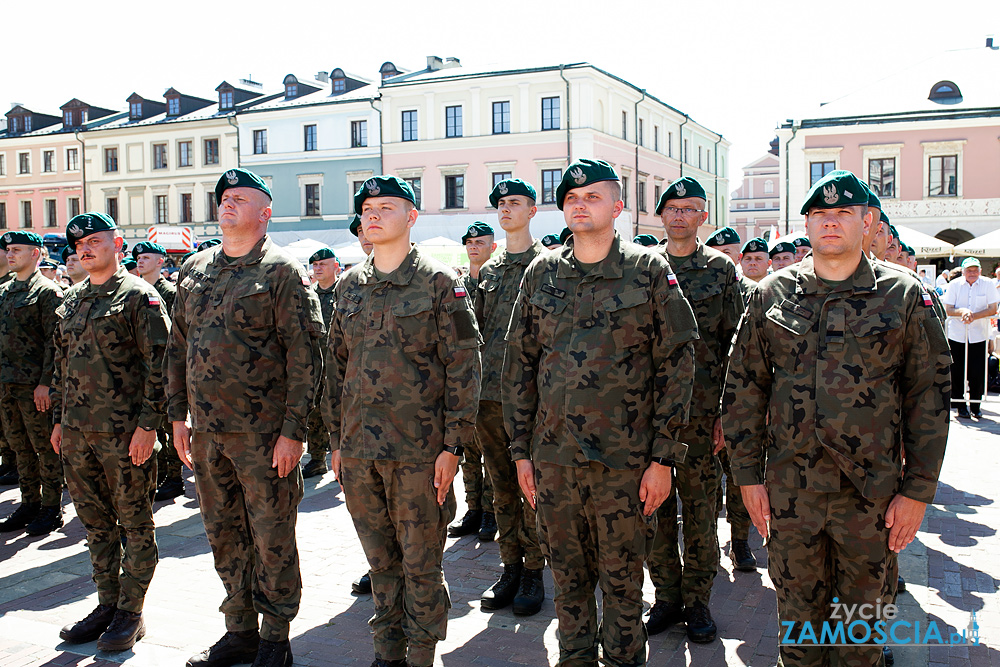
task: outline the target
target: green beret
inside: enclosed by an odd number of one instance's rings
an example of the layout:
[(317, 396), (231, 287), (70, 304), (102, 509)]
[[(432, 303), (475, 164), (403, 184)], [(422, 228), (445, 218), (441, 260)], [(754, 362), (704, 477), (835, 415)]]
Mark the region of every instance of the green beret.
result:
[(632, 242), (643, 246), (650, 247), (658, 245), (659, 241), (653, 235), (649, 234), (641, 234), (634, 237)]
[(690, 177), (684, 177), (675, 181), (662, 193), (655, 210), (655, 215), (660, 215), (668, 200), (675, 199), (696, 198), (700, 198), (707, 201), (707, 196), (704, 189), (698, 181)]
[(330, 259), (334, 259), (339, 261), (334, 251), (330, 247), (325, 247), (319, 249), (309, 257), (309, 264), (319, 261)]
[(357, 237), (359, 236), (359, 229), (361, 224), (359, 215), (356, 214), (349, 224), (349, 229), (352, 234)]
[(354, 196), (354, 205), (355, 213), (359, 215), (362, 211), (362, 205), (365, 200), (372, 197), (394, 197), (406, 200), (416, 206), (415, 196), (409, 184), (395, 176), (383, 175), (371, 178), (365, 181)]
[(463, 244), (467, 242), (468, 239), (486, 236), (494, 236), (494, 229), (488, 224), (480, 221), (476, 221), (472, 225), (468, 227), (467, 232), (461, 238)]
[(127, 251), (129, 247), (128, 242), (124, 239), (123, 238), (121, 252), (123, 253), (127, 252)]
[(136, 244), (132, 251), (132, 257), (137, 260), (139, 255), (144, 254), (156, 254), (166, 256), (167, 254), (166, 250), (162, 245), (148, 241), (144, 241)]
[(707, 238), (705, 245), (711, 247), (741, 243), (741, 239), (738, 233), (732, 228), (727, 226), (716, 231)]
[(804, 236), (793, 239), (792, 244), (795, 248), (799, 248), (806, 247), (811, 248), (811, 242), (807, 237)]
[(489, 201), (494, 208), (498, 207), (498, 202), (500, 198), (510, 195), (522, 195), (528, 197), (533, 201), (537, 200), (536, 191), (532, 185), (520, 179), (505, 179), (496, 184), (489, 196)]
[(95, 233), (118, 229), (115, 221), (104, 213), (96, 212), (91, 212), (78, 215), (71, 219), (67, 227), (66, 237), (69, 246), (75, 248), (78, 241)]
[(564, 227), (564, 229), (559, 233), (558, 239), (561, 244), (565, 244), (572, 235), (572, 231), (568, 227)]
[(783, 241), (775, 244), (769, 251), (769, 256), (773, 258), (775, 255), (786, 252), (793, 254), (795, 253), (795, 247), (791, 242)]
[(221, 244), (221, 240), (217, 238), (213, 238), (202, 242), (198, 245), (196, 252), (200, 252), (211, 248)]
[(69, 257), (77, 255), (75, 248), (72, 248), (67, 245), (62, 251), (61, 256), (63, 264), (67, 264)]
[(196, 252), (188, 252), (181, 256), (179, 260), (175, 263), (178, 267), (184, 264), (185, 261), (196, 254)]
[(127, 257), (122, 260), (122, 265), (127, 271), (131, 271), (137, 268), (137, 261), (131, 258)]
[(555, 245), (561, 245), (561, 242), (558, 236), (553, 234), (542, 236), (541, 243), (543, 246), (547, 247)]
[(752, 252), (762, 252), (767, 253), (768, 251), (767, 242), (763, 239), (758, 237), (748, 240), (743, 246), (741, 252), (744, 254)]
[(867, 207), (869, 199), (869, 191), (852, 172), (844, 170), (836, 170), (829, 173), (814, 184), (808, 193), (800, 211), (804, 216), (812, 206), (823, 209), (858, 205)]
[(242, 169), (236, 168), (225, 172), (220, 178), (215, 188), (216, 200), (217, 204), (221, 204), (223, 194), (228, 188), (245, 187), (256, 189), (266, 194), (269, 199), (272, 199), (271, 191), (263, 180), (257, 175), (252, 172)]
[(868, 199), (867, 206), (870, 208), (877, 208), (881, 210), (881, 203), (879, 198), (865, 181), (860, 181), (867, 191), (868, 195)]
[(12, 244), (17, 245), (26, 245), (38, 247), (43, 247), (43, 242), (42, 237), (36, 233), (28, 231), (7, 231), (0, 238), (0, 250), (6, 250), (8, 246)]
[(888, 224), (889, 232), (892, 237), (898, 240), (900, 239), (899, 234), (896, 228), (890, 223), (886, 220), (886, 224)]
[(900, 243), (901, 249), (912, 256), (915, 256), (916, 254), (915, 250), (907, 244), (901, 241)]
[(880, 209), (880, 213), (879, 220), (883, 223), (890, 225), (889, 220), (885, 212)]
[(559, 210), (563, 210), (563, 201), (568, 191), (577, 188), (597, 182), (604, 181), (620, 181), (619, 175), (610, 164), (602, 160), (593, 160), (582, 158), (571, 164), (566, 170), (556, 191), (556, 202)]

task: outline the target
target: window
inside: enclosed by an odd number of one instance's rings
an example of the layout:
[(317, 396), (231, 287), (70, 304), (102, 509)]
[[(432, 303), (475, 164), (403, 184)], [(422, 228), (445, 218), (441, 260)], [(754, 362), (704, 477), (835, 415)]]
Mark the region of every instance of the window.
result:
[(646, 197), (646, 181), (638, 181), (638, 205), (639, 211), (644, 213), (647, 212)]
[(130, 119), (134, 120), (138, 119), (142, 117), (142, 102), (131, 102), (130, 105)]
[(193, 218), (192, 194), (188, 193), (182, 193), (180, 200), (180, 221), (183, 223), (192, 223)]
[(542, 98), (542, 121), (541, 130), (556, 130), (560, 129), (560, 98), (556, 97), (549, 97), (547, 98)]
[(869, 159), (869, 175), (868, 180), (869, 186), (877, 196), (891, 198), (895, 197), (895, 158)]
[(365, 181), (352, 181), (352, 189), (351, 198), (353, 201), (353, 195), (359, 191), (363, 185)]
[(219, 139), (206, 139), (204, 142), (204, 161), (206, 165), (217, 164), (219, 163)]
[(208, 221), (215, 222), (218, 220), (218, 205), (214, 191), (207, 193), (206, 200), (207, 217)]
[(24, 116), (23, 119), (24, 131), (29, 133), (32, 129), (32, 120), (31, 116)]
[(701, 169), (703, 168), (702, 157), (702, 148), (700, 145), (698, 148), (698, 168)]
[(21, 228), (30, 228), (32, 225), (32, 210), (31, 201), (25, 200), (21, 202)]
[(644, 144), (644, 120), (639, 118), (638, 123), (638, 132), (637, 141), (638, 145), (643, 146)]
[(766, 180), (764, 184), (764, 194), (773, 194), (774, 189), (774, 185), (773, 180)]
[(929, 157), (929, 177), (928, 196), (957, 196), (957, 155), (947, 155)]
[(193, 156), (192, 141), (183, 141), (178, 143), (178, 167), (188, 167), (193, 165)]
[(119, 170), (118, 161), (118, 147), (110, 147), (104, 149), (105, 161), (105, 173), (116, 172)]
[(158, 195), (154, 197), (155, 207), (155, 221), (159, 224), (165, 224), (168, 220), (168, 204), (166, 195)]
[(320, 197), (320, 186), (317, 184), (305, 184), (305, 216), (321, 216)]
[(167, 156), (167, 144), (153, 144), (153, 169), (164, 169), (168, 167)]
[(4, 154), (0, 154), (0, 176), (6, 176), (6, 162)]
[(0, 202), (0, 229), (7, 229), (7, 219), (6, 202)]
[(402, 141), (416, 141), (418, 137), (417, 114), (416, 110), (402, 111)]
[(500, 102), (493, 102), (492, 106), (493, 114), (493, 125), (492, 134), (503, 134), (510, 133), (510, 101), (502, 101)]
[(657, 206), (659, 204), (659, 200), (662, 192), (662, 186), (658, 184), (654, 186), (654, 200)]
[(550, 170), (542, 170), (542, 204), (551, 204), (556, 203), (556, 190), (562, 178), (562, 171), (559, 169), (554, 169)]
[(118, 197), (107, 197), (106, 200), (105, 212), (111, 219), (117, 222), (118, 220)]
[(19, 167), (18, 172), (20, 174), (31, 174), (30, 165), (30, 154), (26, 152), (23, 153), (19, 153), (18, 156)]
[(450, 106), (445, 108), (446, 116), (446, 137), (450, 138), (463, 136), (463, 127), (462, 106)]
[(293, 98), (297, 96), (298, 92), (298, 88), (297, 83), (290, 83), (286, 84), (285, 91), (285, 98)]
[(957, 85), (950, 81), (946, 80), (937, 83), (933, 86), (927, 99), (940, 103), (951, 104), (957, 103), (962, 101), (963, 97), (961, 92)]
[(351, 121), (351, 147), (367, 147), (368, 143), (367, 130), (367, 121)]
[(346, 91), (346, 80), (342, 78), (338, 78), (333, 80), (333, 86), (332, 88), (334, 93), (342, 93)]
[(821, 162), (810, 162), (810, 187), (825, 176), (828, 173), (835, 170), (835, 162), (831, 161), (825, 161)]
[(220, 108), (224, 110), (232, 109), (234, 105), (234, 100), (233, 91), (220, 91)]
[(267, 129), (253, 130), (254, 148), (254, 154), (267, 154)]
[(421, 202), (422, 204), (421, 187), (421, 178), (417, 177), (412, 178), (407, 178), (403, 180), (409, 184), (415, 195), (415, 205), (418, 210), (422, 209)]
[(77, 197), (67, 198), (68, 210), (68, 214), (70, 219), (80, 214), (80, 199)]
[(43, 172), (51, 172), (55, 171), (55, 154), (54, 150), (46, 150), (42, 152), (43, 160)]
[(304, 125), (304, 151), (317, 151), (317, 126), (314, 124)]
[(66, 171), (75, 171), (79, 170), (79, 166), (78, 157), (79, 153), (77, 148), (68, 148), (66, 151)]
[(464, 208), (464, 176), (460, 175), (445, 176), (445, 208)]
[(492, 175), (493, 187), (495, 188), (497, 184), (502, 181), (507, 180), (512, 178), (512, 172), (493, 172)]
[(628, 177), (622, 177), (621, 183), (622, 189), (622, 199), (624, 206), (627, 209), (629, 206), (629, 181)]
[(58, 226), (57, 213), (57, 203), (55, 199), (45, 199), (45, 226), (48, 227), (53, 228)]
[(73, 115), (72, 111), (66, 110), (68, 111), (64, 111), (64, 118), (63, 122), (64, 126), (68, 127), (72, 127), (74, 125), (73, 120)]
[(171, 116), (175, 116), (180, 114), (180, 101), (178, 97), (172, 97), (167, 99), (167, 114)]
[(659, 152), (660, 148), (659, 143), (659, 127), (654, 125), (654, 132), (653, 136), (654, 144), (654, 151)]
[(689, 157), (688, 159), (689, 154), (688, 149), (688, 139), (683, 139), (683, 146), (682, 161), (685, 163), (689, 163)]
[(668, 131), (667, 144), (667, 151), (668, 157), (673, 157), (672, 149), (673, 145), (673, 133)]
[(626, 111), (622, 111), (622, 131), (621, 136), (623, 140), (627, 140), (628, 131), (628, 115)]

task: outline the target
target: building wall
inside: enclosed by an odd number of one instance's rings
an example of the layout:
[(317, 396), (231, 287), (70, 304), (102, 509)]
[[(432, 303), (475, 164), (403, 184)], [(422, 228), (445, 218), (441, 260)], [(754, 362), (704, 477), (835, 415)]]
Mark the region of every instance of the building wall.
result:
[[(76, 141), (72, 133), (5, 138), (0, 140), (0, 153), (3, 157), (3, 173), (0, 177), (0, 203), (5, 204), (7, 229), (29, 229), (40, 234), (51, 233), (63, 234), (70, 218), (72, 200), (77, 203), (79, 210), (83, 212), (82, 191), (82, 153), (80, 143)], [(30, 174), (19, 174), (19, 157), (21, 153), (29, 155)], [(31, 225), (22, 224), (22, 202), (31, 202)], [(52, 172), (43, 171), (44, 161), (43, 154), (47, 151), (53, 151), (54, 162)], [(55, 202), (56, 219), (53, 226), (48, 218), (48, 201)], [(67, 151), (76, 151), (77, 169), (69, 169)]]
[(780, 174), (778, 157), (768, 153), (743, 168), (743, 179), (739, 188), (732, 193), (731, 206), (728, 215), (729, 225), (737, 231), (743, 241), (759, 236), (777, 226), (780, 207)]

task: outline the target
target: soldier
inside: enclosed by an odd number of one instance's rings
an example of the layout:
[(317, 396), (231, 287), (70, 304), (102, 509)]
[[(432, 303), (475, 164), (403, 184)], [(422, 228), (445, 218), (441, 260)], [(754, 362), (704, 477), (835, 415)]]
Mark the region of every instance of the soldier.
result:
[[(526, 270), (510, 324), (502, 385), (504, 415), (522, 491), (537, 511), (539, 538), (553, 572), (561, 665), (597, 665), (599, 641), (607, 665), (646, 665), (646, 635), (642, 620), (642, 566), (656, 521), (655, 512), (671, 491), (671, 470), (687, 451), (679, 436), (690, 403), (694, 369), (692, 342), (698, 336), (693, 314), (666, 259), (658, 253), (624, 241), (614, 231), (614, 221), (623, 211), (620, 180), (611, 164), (583, 158), (568, 166), (555, 197), (573, 233), (565, 248), (539, 255)], [(599, 582), (603, 593), (603, 619), (599, 626), (594, 589)]]
[[(271, 214), (271, 194), (266, 184), (254, 173), (237, 168), (223, 173), (215, 188), (223, 242), (188, 259), (181, 268), (166, 362), (169, 419), (172, 423), (174, 444), (182, 463), (193, 469), (201, 513), (219, 575), (228, 593), (220, 609), (225, 615), (226, 633), (215, 645), (188, 660), (188, 667), (203, 667), (254, 661), (255, 667), (287, 667), (293, 660), (287, 632), (300, 604), (301, 581), (295, 534), (297, 507), (304, 491), (300, 468), (308, 417), (322, 373), (321, 338), (325, 332), (319, 303), (301, 263), (275, 246), (266, 233)], [(264, 617), (258, 632), (258, 613)]]
[[(700, 337), (694, 344), (696, 371), (689, 421), (675, 436), (688, 446), (687, 457), (674, 468), (674, 489), (660, 511), (656, 536), (647, 561), (657, 598), (645, 624), (649, 634), (659, 633), (683, 619), (689, 640), (703, 644), (715, 640), (717, 629), (709, 608), (712, 587), (719, 564), (719, 549), (717, 533), (718, 499), (722, 482), (717, 454), (722, 443), (719, 409), (728, 349), (744, 306), (733, 262), (722, 253), (702, 245), (696, 231), (707, 219), (705, 191), (695, 178), (685, 177), (673, 182), (662, 194), (655, 210), (666, 230), (666, 240), (658, 247), (675, 271), (679, 285), (693, 309)], [(746, 541), (733, 536), (730, 555), (743, 569), (755, 565)], [(678, 498), (681, 504), (684, 541), (683, 566), (679, 552), (677, 512)]]
[(67, 245), (62, 252), (62, 260), (66, 268), (65, 274), (74, 286), (87, 278), (87, 273), (80, 262), (75, 249)]
[(659, 244), (659, 240), (654, 236), (650, 234), (641, 234), (634, 237), (632, 242), (645, 247), (654, 247)]
[(481, 609), (496, 610), (512, 604), (515, 615), (532, 615), (540, 610), (545, 594), (542, 578), (544, 558), (538, 542), (535, 512), (520, 493), (515, 467), (510, 454), (510, 441), (504, 425), (501, 388), (504, 355), (507, 347), (505, 339), (521, 279), (527, 266), (546, 249), (531, 236), (530, 223), (537, 211), (535, 188), (521, 179), (506, 179), (496, 184), (489, 197), (491, 205), (497, 210), (498, 222), (506, 237), (505, 252), (483, 265), (480, 275), (479, 288), (475, 294), (477, 320), (485, 342), (482, 351), (483, 381), (476, 427), (476, 438), (482, 447), (485, 466), (494, 488), (494, 506), (499, 527), (499, 544), (503, 568), (501, 576), (481, 597)]
[(558, 248), (562, 246), (562, 242), (560, 240), (558, 235), (549, 234), (542, 237), (541, 242), (543, 246), (547, 249), (554, 249)]
[(49, 280), (54, 282), (57, 278), (58, 263), (48, 259), (42, 259), (38, 265), (38, 270), (42, 276)]
[(445, 638), (450, 601), (442, 570), (446, 527), (457, 511), (452, 483), (464, 445), (473, 438), (480, 388), (479, 334), (465, 285), (452, 270), (410, 244), (410, 231), (418, 216), (413, 192), (406, 182), (393, 176), (377, 176), (366, 181), (353, 198), (366, 236), (376, 246), (371, 258), (347, 271), (336, 286), (336, 308), (329, 337), (327, 395), (322, 405), (331, 433), (333, 469), (344, 489), (346, 501), (371, 569), (375, 611), (370, 623), (374, 637), (375, 665), (389, 667), (428, 667), (433, 664), (436, 644)]
[(772, 271), (774, 272), (791, 265), (795, 263), (795, 248), (793, 244), (786, 241), (776, 243), (770, 250), (769, 253)]
[[(0, 486), (8, 486), (18, 484), (18, 475), (16, 461), (16, 456), (10, 447), (0, 426)], [(14, 275), (10, 270), (7, 261), (5, 252), (0, 252), (0, 288), (7, 283), (14, 279)]]
[(56, 311), (59, 319), (55, 332), (55, 361), (51, 397), (54, 424), (50, 440), (55, 452), (61, 453), (67, 485), (79, 518), (86, 530), (99, 604), (87, 617), (62, 629), (59, 637), (72, 644), (97, 640), (98, 650), (125, 651), (145, 634), (142, 605), (158, 559), (151, 500), (156, 478), (156, 429), (162, 422), (164, 396), (161, 369), (170, 320), (154, 287), (124, 271), (117, 260), (123, 239), (113, 219), (101, 213), (87, 213), (73, 217), (67, 228), (67, 243), (76, 249), (89, 279), (71, 288)]
[[(494, 491), (489, 475), (484, 474), (484, 465), (483, 454), (477, 435), (475, 439), (466, 445), (461, 468), (467, 506), (467, 511), (461, 520), (448, 528), (448, 537), (459, 537), (476, 533), (481, 541), (491, 541), (496, 538), (498, 527), (494, 510)], [(481, 267), (488, 261), (497, 247), (493, 227), (483, 222), (477, 221), (468, 228), (462, 240), (470, 261), (470, 272), (462, 277), (470, 296), (475, 295), (479, 281)]]
[(900, 240), (898, 232), (894, 226), (889, 221), (884, 222), (888, 227), (889, 235), (887, 241), (887, 245), (883, 261), (890, 263), (896, 264), (900, 250)]
[(732, 227), (725, 227), (719, 229), (711, 234), (706, 240), (704, 245), (714, 249), (730, 258), (734, 264), (738, 264), (742, 241), (738, 233)]
[[(312, 268), (315, 282), (312, 286), (320, 303), (322, 317), (326, 327), (330, 323), (335, 302), (334, 286), (340, 273), (340, 262), (334, 251), (327, 247), (319, 249), (310, 256), (309, 263)], [(302, 468), (303, 479), (324, 475), (329, 470), (326, 458), (330, 450), (329, 431), (323, 420), (321, 406), (321, 392), (309, 416), (309, 427), (307, 441), (310, 462)], [(321, 383), (317, 391), (322, 392), (324, 382)]]
[(800, 263), (811, 250), (811, 243), (806, 235), (793, 239), (792, 244), (795, 249), (794, 263)]
[(761, 279), (767, 275), (770, 264), (770, 260), (766, 241), (761, 238), (752, 238), (745, 243), (740, 254), (739, 262), (743, 276), (740, 284), (744, 286), (744, 303), (748, 300), (750, 291)]
[[(862, 252), (862, 239), (869, 222), (864, 187), (851, 172), (833, 171), (814, 185), (802, 206), (813, 251), (802, 263), (763, 279), (754, 292), (739, 328), (730, 359), (723, 407), (724, 429), (734, 474), (756, 528), (768, 539), (769, 572), (777, 593), (779, 621), (794, 624), (787, 636), (798, 639), (807, 621), (818, 634), (824, 621), (831, 622), (832, 601), (882, 610), (888, 550), (899, 552), (911, 542), (934, 495), (946, 443), (950, 356), (944, 333), (925, 289), (911, 276), (870, 261)], [(881, 647), (871, 644), (837, 648), (782, 642), (779, 649), (781, 665), (880, 664)], [(880, 612), (865, 622), (885, 621)]]
[(43, 244), (41, 236), (31, 231), (8, 231), (0, 239), (0, 245), (16, 278), (0, 288), (0, 417), (7, 439), (17, 458), (21, 503), (11, 516), (0, 523), (0, 533), (26, 528), (28, 535), (44, 535), (63, 526), (61, 503), (63, 478), (61, 462), (49, 443), (51, 430), (49, 389), (51, 384), (54, 361), (53, 335), (57, 321), (56, 310), (62, 302), (62, 290), (53, 282), (43, 277), (37, 269)]

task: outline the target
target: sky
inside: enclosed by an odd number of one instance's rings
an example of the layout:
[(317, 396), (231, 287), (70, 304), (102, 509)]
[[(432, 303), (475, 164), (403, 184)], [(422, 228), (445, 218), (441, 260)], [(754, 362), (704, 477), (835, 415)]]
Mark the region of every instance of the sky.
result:
[[(124, 110), (130, 93), (158, 99), (170, 86), (192, 95), (214, 99), (220, 81), (249, 77), (276, 91), (286, 73), (307, 76), (337, 68), (376, 80), (379, 66), (387, 60), (406, 70), (423, 69), (428, 55), (459, 58), (464, 66), (529, 66), (588, 61), (646, 90), (732, 142), (728, 166), (731, 190), (739, 187), (740, 168), (764, 154), (779, 122), (809, 116), (818, 106), (942, 50), (985, 46), (986, 35), (995, 34), (1000, 44), (1000, 0), (826, 2), (763, 0), (757, 2), (706, 0), (692, 2), (615, 0), (470, 2), (381, 0), (373, 3), (318, 2), (302, 0), (219, 2), (184, 0), (160, 3), (113, 0), (4, 3), (4, 64), (0, 72), (0, 113), (18, 102), (37, 112), (59, 115), (59, 106), (76, 96), (91, 105)], [(953, 76), (961, 88), (961, 72)]]

